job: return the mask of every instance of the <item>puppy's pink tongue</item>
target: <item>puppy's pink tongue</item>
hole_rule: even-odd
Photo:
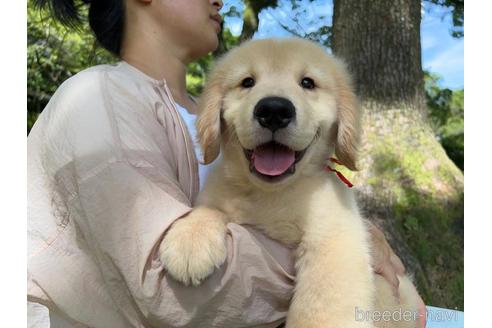
[[[253,163],[257,171],[265,175],[273,176],[277,176],[283,174],[295,161],[295,152],[287,147],[277,144],[273,143],[269,143],[258,147],[254,150],[253,157]]]

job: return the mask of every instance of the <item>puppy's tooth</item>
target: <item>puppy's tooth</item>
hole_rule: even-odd
[[[295,165],[292,165],[289,169],[289,173],[294,174],[295,172]]]

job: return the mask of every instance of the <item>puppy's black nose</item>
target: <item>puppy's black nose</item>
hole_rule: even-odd
[[[274,132],[279,129],[284,128],[295,118],[295,108],[291,101],[285,98],[279,97],[267,97],[260,100],[256,105],[254,111],[254,118],[258,121],[260,125]]]

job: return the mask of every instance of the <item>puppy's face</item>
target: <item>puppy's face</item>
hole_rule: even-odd
[[[355,169],[355,150],[358,134],[358,110],[356,98],[352,91],[348,75],[340,62],[327,54],[321,47],[301,39],[251,41],[231,51],[216,66],[200,100],[197,124],[199,140],[203,150],[205,164],[213,161],[217,156],[221,147],[227,163],[234,167],[234,174],[246,175],[253,184],[265,188],[287,184],[300,175],[323,170],[323,164],[334,151],[342,162],[351,169]]]

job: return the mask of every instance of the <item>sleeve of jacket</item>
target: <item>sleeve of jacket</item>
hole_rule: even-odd
[[[166,276],[158,255],[158,247],[165,232],[174,221],[192,211],[191,202],[177,177],[177,172],[183,168],[176,164],[176,147],[168,136],[171,124],[163,124],[156,119],[152,102],[140,100],[130,93],[125,97],[124,91],[107,90],[99,97],[80,98],[80,94],[71,99],[74,110],[67,114],[65,128],[66,138],[61,142],[70,142],[71,160],[58,172],[56,181],[62,184],[68,196],[67,203],[75,221],[90,249],[113,300],[126,317],[149,326],[198,327],[212,327],[257,326],[277,322],[285,317],[293,287],[293,276],[284,269],[290,265],[290,250],[251,230],[234,224],[228,226],[228,254],[226,263],[198,288],[185,287]],[[98,89],[87,93],[103,92],[108,85],[97,88],[88,85],[88,90]],[[94,99],[103,99],[98,104]]]

